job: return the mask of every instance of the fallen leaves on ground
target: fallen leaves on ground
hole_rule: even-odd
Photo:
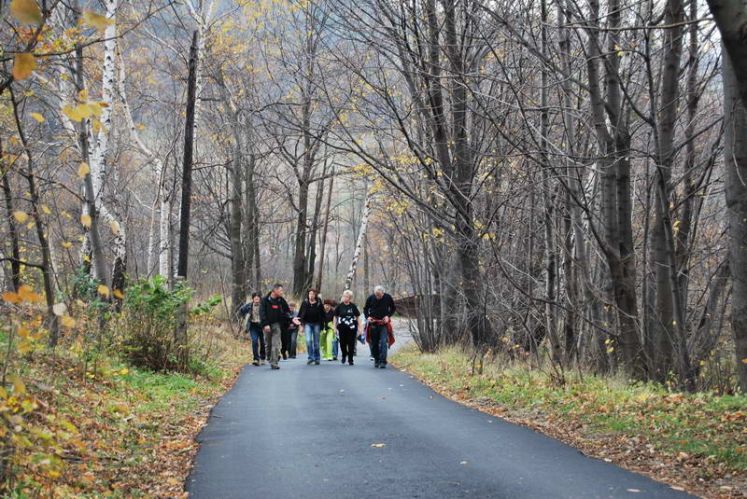
[[[155,374],[124,367],[109,369],[104,373],[88,371],[83,377],[80,363],[72,356],[44,354],[35,357],[24,378],[36,380],[28,387],[41,407],[36,418],[69,421],[75,429],[75,436],[63,442],[62,461],[58,474],[43,473],[31,466],[19,471],[19,485],[32,496],[57,497],[142,497],[187,498],[184,485],[198,447],[195,438],[206,422],[209,411],[217,400],[232,384],[242,363],[238,357],[230,360],[222,379],[209,380],[178,375]],[[172,377],[180,382],[177,388],[169,387]],[[237,351],[246,356],[246,346],[242,345]]]
[[[747,450],[747,418],[743,399],[724,398],[722,402],[706,394],[690,395],[660,392],[644,387],[619,387],[600,381],[596,387],[590,377],[559,389],[536,372],[532,373],[523,368],[503,371],[498,367],[482,375],[470,375],[468,355],[448,350],[440,354],[422,354],[406,347],[393,359],[396,366],[425,383],[441,395],[486,413],[536,430],[577,448],[586,454],[646,475],[682,490],[705,497],[722,498],[747,497],[747,470],[744,463]],[[615,390],[620,391],[619,400],[614,399]]]

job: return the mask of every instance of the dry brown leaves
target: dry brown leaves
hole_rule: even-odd
[[[431,388],[442,396],[495,417],[533,429],[578,449],[586,455],[609,462],[667,484],[673,488],[706,498],[723,499],[747,498],[747,475],[715,474],[722,477],[711,480],[705,480],[699,477],[704,466],[713,466],[706,459],[682,453],[675,455],[659,451],[643,438],[626,438],[620,435],[595,433],[585,424],[579,420],[564,416],[562,420],[539,411],[527,412],[515,411],[500,405],[487,398],[476,398],[471,396],[469,387],[454,389],[448,386],[430,381],[401,365],[395,367],[409,374]]]

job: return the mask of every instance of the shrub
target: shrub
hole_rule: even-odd
[[[174,290],[169,290],[163,277],[157,276],[150,279],[140,281],[128,287],[123,305],[121,326],[122,350],[127,360],[134,365],[156,371],[175,370],[183,370],[189,367],[179,360],[185,358],[184,350],[189,346],[177,338],[176,329],[181,309],[186,305],[192,295],[192,289],[178,283]]]

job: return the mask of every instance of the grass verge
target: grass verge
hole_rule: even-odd
[[[232,384],[240,368],[250,356],[250,347],[216,326],[211,326],[212,350],[209,363],[203,364],[200,375],[192,376],[174,373],[157,373],[134,368],[111,359],[104,363],[95,371],[82,367],[80,357],[60,349],[55,353],[37,352],[23,362],[20,374],[26,385],[23,390],[13,389],[19,401],[29,400],[26,420],[30,421],[33,444],[27,449],[17,443],[11,464],[15,478],[9,497],[186,497],[183,487],[197,449],[195,437],[203,426],[212,405]],[[49,439],[48,450],[45,454],[43,439]],[[50,465],[49,459],[59,460],[59,466]]]
[[[577,374],[569,375],[565,387],[554,384],[546,374],[523,366],[507,367],[493,363],[486,365],[482,375],[471,375],[469,356],[459,349],[446,349],[436,354],[421,354],[413,344],[398,351],[393,360],[396,366],[424,382],[443,395],[488,413],[535,429],[574,446],[587,454],[648,475],[672,485],[706,497],[747,497],[747,396],[717,396],[707,393],[690,394],[672,393],[655,384],[630,384],[620,380]]]

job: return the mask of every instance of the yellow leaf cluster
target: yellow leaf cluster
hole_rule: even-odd
[[[110,19],[105,16],[92,11],[84,11],[82,15],[81,22],[86,25],[94,28],[100,31],[106,30],[105,29],[114,23],[114,19]]]
[[[89,166],[86,162],[82,162],[79,166],[78,171],[78,175],[80,179],[84,179],[90,172],[90,168]]]
[[[10,4],[10,12],[19,22],[26,24],[39,24],[42,20],[42,12],[35,0],[13,0]]]
[[[30,77],[36,67],[36,60],[33,54],[29,53],[20,53],[15,56],[12,72],[14,80],[23,80]]]
[[[84,102],[75,106],[68,105],[63,108],[63,113],[71,120],[77,122],[94,117],[98,117],[101,115],[103,106],[102,103],[96,102]]]
[[[31,286],[27,285],[21,285],[16,293],[9,291],[2,294],[2,297],[5,302],[16,304],[27,303],[40,303],[44,301],[43,296],[35,292]]]
[[[29,215],[26,212],[22,211],[14,211],[13,214],[14,219],[19,223],[22,224],[27,223],[25,222],[29,219]]]

